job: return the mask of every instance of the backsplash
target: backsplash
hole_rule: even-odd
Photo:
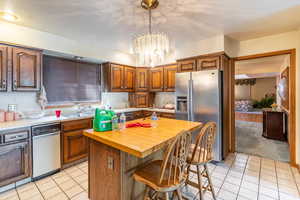
[[[121,93],[102,93],[102,104],[104,105],[108,105],[112,107],[114,109],[127,108],[129,107],[128,94],[123,92]]]
[[[155,96],[155,102],[154,100],[155,107],[161,108],[165,105],[171,103],[171,104],[175,104],[175,93],[171,92],[157,92]]]
[[[31,111],[36,110],[34,111],[41,110],[41,108],[37,102],[37,93],[33,92],[2,92],[4,93],[0,93],[0,109],[2,109],[7,110],[8,106],[8,104],[17,104],[17,110],[22,112]]]

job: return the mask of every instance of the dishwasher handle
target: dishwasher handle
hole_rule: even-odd
[[[60,131],[56,131],[58,132],[54,132],[46,134],[35,136],[33,136],[33,140],[40,138],[49,136],[58,135],[60,134]]]

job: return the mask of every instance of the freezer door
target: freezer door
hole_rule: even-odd
[[[186,120],[190,120],[191,117],[190,116],[189,112],[191,108],[190,105],[190,87],[189,85],[191,81],[191,73],[189,72],[185,73],[178,73],[176,74],[175,91],[175,96],[176,108],[175,113],[176,119]]]
[[[221,82],[221,72],[214,70],[207,70],[209,71],[192,72],[192,90],[191,95],[192,103],[191,101],[192,108],[191,121],[198,121],[204,123],[211,121],[217,122],[217,132],[214,151],[214,160],[218,161],[222,160],[222,139],[221,135],[222,125],[222,109],[221,102],[222,97]]]

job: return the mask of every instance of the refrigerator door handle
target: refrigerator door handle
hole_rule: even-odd
[[[192,108],[193,102],[192,98],[193,100],[192,95],[192,81],[190,78],[188,81],[188,110],[187,108],[188,114],[188,121],[192,121],[193,120],[192,117],[193,119],[192,114],[192,110],[193,110]]]

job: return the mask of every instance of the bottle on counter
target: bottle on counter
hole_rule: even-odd
[[[120,117],[120,130],[125,130],[126,128],[126,117],[124,113],[122,113]]]
[[[118,118],[117,115],[114,115],[112,118],[112,130],[115,131],[119,130]]]
[[[158,118],[156,112],[153,112],[151,116],[151,126],[154,128],[156,128],[158,124],[157,123]]]

